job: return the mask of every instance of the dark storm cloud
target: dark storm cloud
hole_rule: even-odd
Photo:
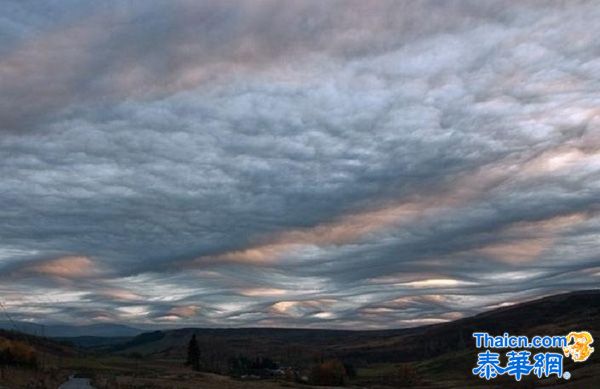
[[[407,326],[451,320],[502,304],[569,290],[597,287],[600,268],[598,255],[600,147],[598,9],[592,2],[546,3],[467,2],[252,2],[130,2],[124,4],[74,1],[66,5],[2,2],[0,49],[0,176],[0,291],[15,317],[72,321],[118,321],[162,325],[365,327]]]

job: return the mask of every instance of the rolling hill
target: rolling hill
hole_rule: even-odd
[[[57,338],[84,337],[129,337],[137,335],[143,332],[142,330],[121,324],[114,324],[110,323],[102,324],[83,325],[81,326],[65,324],[41,324],[30,322],[16,321],[2,321],[0,324],[0,329],[14,331],[39,336]]]

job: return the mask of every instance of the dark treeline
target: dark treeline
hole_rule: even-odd
[[[186,365],[195,370],[223,374],[242,379],[255,379],[276,378],[319,385],[344,385],[348,378],[356,377],[356,370],[353,364],[332,357],[328,358],[323,353],[312,355],[309,361],[304,360],[301,364],[283,364],[270,357],[259,355],[252,356],[244,355],[229,356],[224,363],[223,357],[227,355],[224,349],[209,347],[202,349],[196,334],[192,334],[187,346]],[[293,360],[287,352],[286,358],[288,362]]]

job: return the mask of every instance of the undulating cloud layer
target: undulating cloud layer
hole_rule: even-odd
[[[443,322],[504,305],[559,292],[599,287],[600,275],[600,9],[596,1],[296,1],[70,1],[0,1],[0,297],[12,319],[77,322],[123,322],[146,326],[274,326],[348,328],[391,328]]]

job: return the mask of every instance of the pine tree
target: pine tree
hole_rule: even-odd
[[[186,365],[190,366],[195,370],[200,370],[200,352],[198,343],[195,334],[193,334],[188,344],[187,356]]]

